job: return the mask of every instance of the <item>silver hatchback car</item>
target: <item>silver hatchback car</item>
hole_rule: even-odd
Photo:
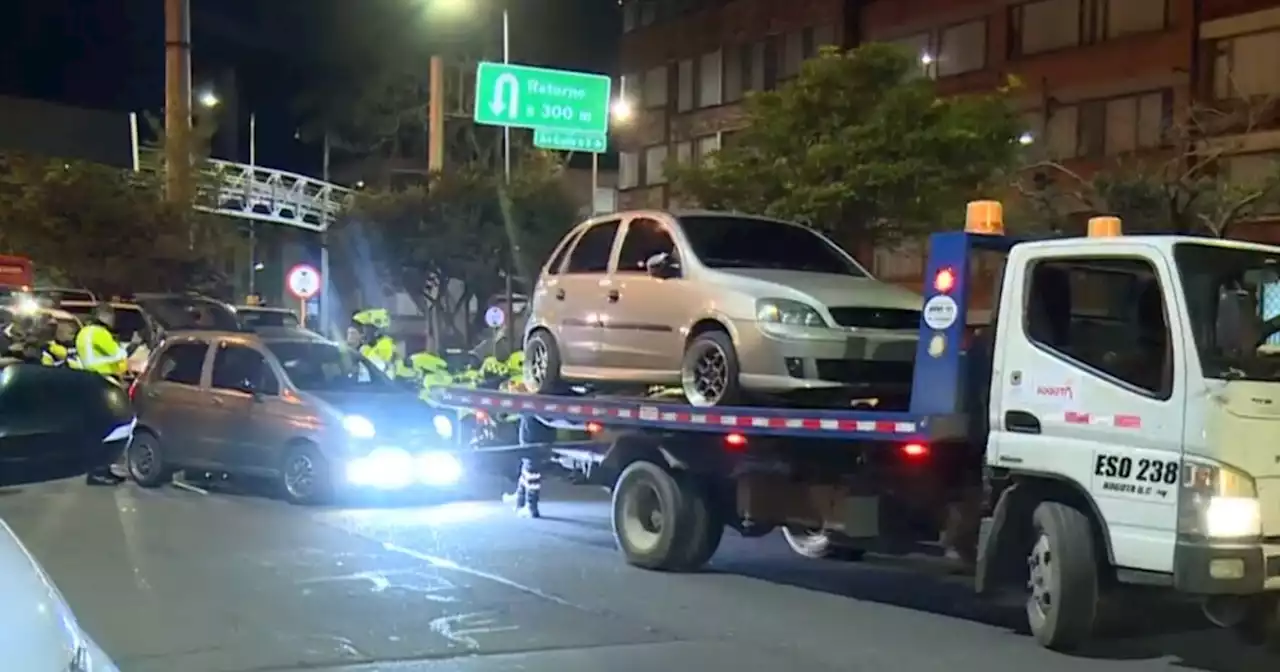
[[[857,397],[909,388],[921,314],[922,297],[903,288],[878,281],[832,241],[809,228],[788,222],[736,214],[708,212],[631,211],[596,217],[574,228],[557,247],[538,278],[525,334],[525,383],[539,393],[555,393],[573,384],[611,385],[632,384],[679,386],[690,402],[699,406],[731,405],[755,396]]]
[[[463,468],[452,450],[456,445],[456,416],[452,411],[432,408],[388,378],[356,352],[313,333],[298,329],[264,328],[251,333],[228,331],[171,331],[130,391],[140,420],[128,453],[129,474],[142,486],[153,487],[167,482],[179,470],[233,473],[273,480],[286,500],[302,504],[322,503],[350,489],[400,490],[412,487],[449,488],[459,483]]]

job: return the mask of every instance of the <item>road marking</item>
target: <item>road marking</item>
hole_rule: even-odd
[[[436,618],[429,622],[429,627],[432,631],[450,641],[464,646],[473,650],[477,650],[481,648],[476,636],[510,632],[518,630],[518,626],[512,625],[499,625],[497,620],[489,616],[489,612],[474,612]]]
[[[385,550],[407,556],[427,563],[435,567],[454,571],[478,578],[484,579],[551,602],[578,610],[591,611],[559,597],[489,572],[460,565],[448,559],[424,553],[389,542],[380,542]]]

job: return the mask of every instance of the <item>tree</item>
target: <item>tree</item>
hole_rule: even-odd
[[[1275,215],[1280,204],[1280,163],[1264,157],[1246,158],[1255,164],[1249,175],[1231,174],[1230,158],[1246,148],[1242,138],[1273,119],[1277,110],[1272,100],[1241,100],[1222,107],[1196,105],[1185,111],[1180,120],[1170,126],[1164,138],[1166,147],[1147,156],[1123,155],[1108,168],[1085,176],[1055,160],[1035,161],[1016,183],[1028,206],[1054,229],[1078,233],[1085,218],[1095,215],[1114,215],[1122,219],[1125,231],[1229,237],[1238,223]]]
[[[333,231],[334,264],[345,266],[366,287],[373,280],[379,288],[407,292],[424,315],[439,315],[443,341],[469,345],[482,327],[482,314],[490,298],[503,292],[507,272],[513,272],[513,278],[531,278],[556,242],[575,221],[576,211],[560,180],[562,164],[549,153],[530,151],[517,156],[517,169],[507,187],[500,172],[483,162],[469,163],[430,177],[426,184],[358,193],[350,209]]]
[[[918,58],[892,45],[870,43],[845,53],[831,48],[805,63],[799,77],[774,91],[753,93],[746,101],[743,129],[708,161],[669,169],[678,198],[709,208],[737,210],[802,221],[842,239],[868,243],[889,242],[931,230],[948,221],[990,180],[1015,164],[1023,125],[1003,90],[987,95],[940,96],[933,81],[921,75]]]

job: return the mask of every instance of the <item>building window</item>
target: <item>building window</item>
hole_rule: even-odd
[[[677,112],[685,112],[693,109],[695,85],[694,76],[695,69],[693,59],[686,59],[678,63],[677,70]]]
[[[723,101],[722,78],[723,71],[722,62],[722,52],[716,51],[702,56],[699,63],[699,84],[697,92],[697,101],[698,107],[710,107],[720,105]]]
[[[1031,55],[1079,45],[1082,41],[1081,0],[1039,0],[1012,8],[1010,25],[1011,29],[1010,45],[1015,55]]]
[[[658,0],[640,0],[640,25],[644,27],[652,25],[657,21],[658,7]]]
[[[1045,129],[1045,146],[1050,157],[1057,159],[1065,159],[1077,156],[1079,141],[1079,106],[1063,106],[1053,110],[1049,115]]]
[[[640,157],[638,152],[628,152],[624,151],[619,153],[619,164],[618,189],[630,189],[639,186],[640,162]]]
[[[695,139],[694,155],[698,161],[702,161],[715,152],[719,151],[721,144],[721,139],[719,133]]]
[[[745,91],[744,77],[747,73],[744,69],[744,65],[749,66],[749,61],[744,63],[743,55],[743,48],[732,48],[726,53],[723,65],[724,93],[723,97],[725,103],[733,103],[742,99]]]
[[[1158,147],[1162,145],[1165,129],[1169,121],[1172,95],[1168,92],[1154,92],[1106,101],[1104,153],[1111,155]]]
[[[944,29],[940,32],[937,59],[938,76],[948,76],[981,70],[986,67],[987,23],[985,19],[952,26]]]
[[[668,103],[668,69],[666,65],[653,68],[646,72],[643,84],[643,103],[645,108],[665,108]]]
[[[805,59],[804,44],[804,31],[794,31],[783,36],[783,47],[779,54],[779,62],[778,73],[779,79],[789,79],[799,74],[801,63]]]
[[[659,145],[645,148],[645,178],[644,182],[646,186],[660,185],[666,183],[666,164],[668,149],[666,145]]]
[[[902,48],[909,54],[919,58],[924,73],[929,76],[933,76],[936,56],[933,52],[933,42],[932,35],[926,32],[912,35],[892,40],[891,43]]]
[[[1168,26],[1168,11],[1169,0],[1106,0],[1105,12],[1099,11],[1100,15],[1105,16],[1105,35],[1107,39],[1113,39],[1133,34],[1163,30]]]
[[[689,141],[675,143],[675,161],[681,165],[686,165],[691,163],[693,158],[693,143]]]
[[[763,91],[766,87],[766,49],[767,45],[765,41],[760,41],[744,47],[742,56],[744,63],[743,67],[744,75],[744,89],[752,91]]]
[[[639,19],[639,2],[636,0],[628,0],[623,3],[623,32],[629,32],[634,30],[638,27]]]
[[[639,102],[642,97],[642,79],[640,75],[634,73],[632,74],[625,74],[621,76],[620,85],[620,94],[630,97],[634,101]]]
[[[1280,94],[1280,48],[1280,31],[1271,31],[1236,37],[1218,42],[1214,66],[1214,94],[1219,99],[1242,97],[1265,96]]]

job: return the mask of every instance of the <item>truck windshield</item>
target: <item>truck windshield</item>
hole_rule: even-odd
[[[1179,243],[1173,251],[1186,298],[1189,316],[1203,374],[1206,378],[1280,381],[1280,321],[1273,322],[1277,327],[1259,329],[1259,346],[1242,350],[1234,345],[1217,343],[1218,298],[1224,289],[1244,289],[1256,302],[1258,324],[1280,316],[1280,252],[1207,243]]]
[[[823,236],[803,226],[767,219],[718,215],[698,215],[680,217],[681,226],[693,253],[704,266],[721,269],[766,269],[843,275],[866,278],[867,273],[846,254]]]

